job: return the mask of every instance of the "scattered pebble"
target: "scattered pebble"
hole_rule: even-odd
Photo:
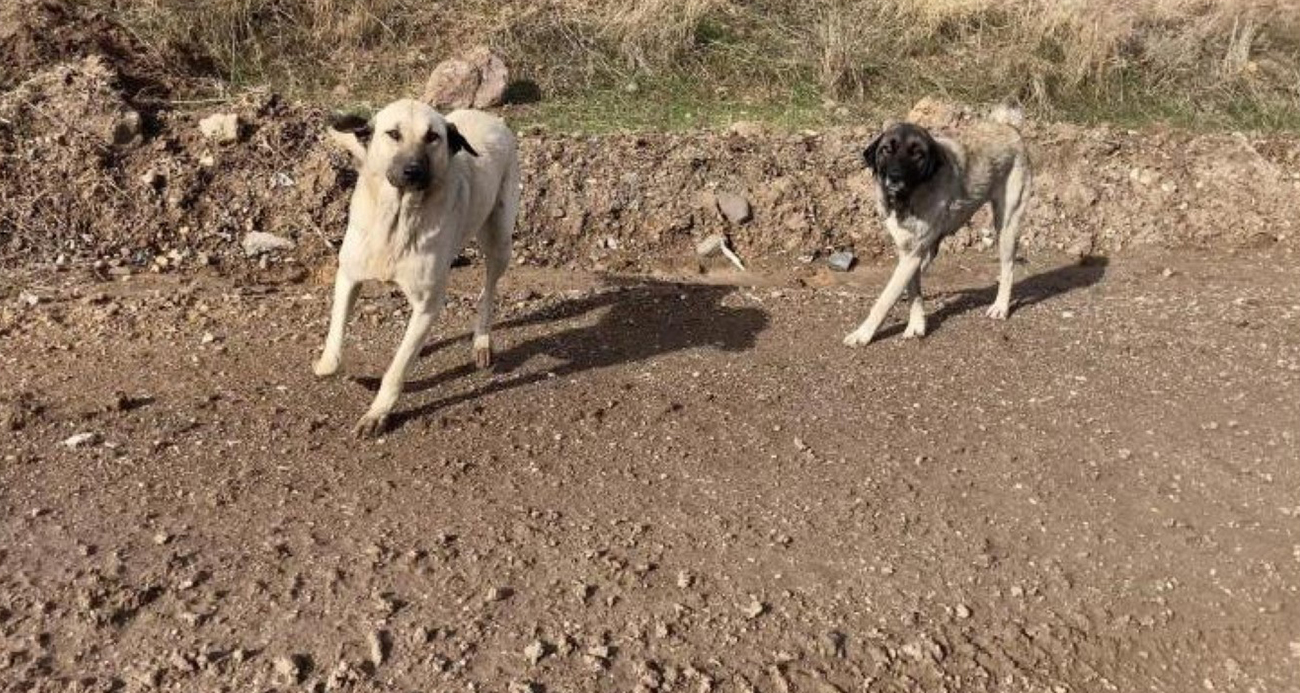
[[[831,270],[841,272],[847,272],[853,267],[856,262],[856,255],[851,251],[840,251],[830,255],[827,260],[827,264]]]
[[[531,665],[536,665],[549,653],[550,649],[547,644],[540,640],[535,640],[524,648],[524,656]]]
[[[92,432],[82,432],[69,437],[62,442],[63,445],[71,449],[77,449],[92,446],[101,442],[102,438],[98,433]]]
[[[286,684],[296,684],[301,683],[303,674],[303,657],[299,655],[277,657],[273,663],[274,670],[277,676]]]
[[[742,613],[749,619],[752,620],[757,618],[765,613],[767,609],[766,605],[755,597],[751,595],[751,600],[749,604],[742,609]]]
[[[383,665],[387,658],[388,651],[387,638],[387,634],[383,631],[377,630],[370,632],[367,636],[367,642],[370,660],[376,667]]]

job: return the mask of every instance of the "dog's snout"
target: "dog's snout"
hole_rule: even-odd
[[[430,168],[428,162],[422,158],[412,158],[407,160],[395,162],[388,172],[388,179],[395,187],[407,189],[422,189],[427,188],[431,180]]]

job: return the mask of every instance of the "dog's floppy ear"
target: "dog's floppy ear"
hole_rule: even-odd
[[[365,147],[370,141],[373,131],[373,127],[370,121],[355,114],[340,114],[330,117],[330,131],[331,139],[350,153],[358,163],[363,162],[366,157]]]
[[[863,158],[868,169],[875,173],[877,172],[877,151],[885,133],[882,131],[867,147],[863,153]]]
[[[451,156],[455,156],[459,151],[464,151],[477,158],[478,153],[461,134],[456,126],[452,123],[446,123],[447,137],[447,142]]]
[[[927,130],[925,133],[926,157],[926,165],[923,171],[924,180],[930,180],[936,173],[944,161],[943,151],[937,142]]]

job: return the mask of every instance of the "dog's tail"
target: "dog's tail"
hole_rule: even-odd
[[[1018,130],[1022,128],[1024,124],[1025,118],[1023,110],[1020,106],[1009,102],[1004,102],[992,108],[989,114],[989,119],[995,122],[1007,125]]]

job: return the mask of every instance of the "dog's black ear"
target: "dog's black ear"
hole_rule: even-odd
[[[352,134],[359,140],[363,142],[368,142],[373,132],[373,127],[369,120],[355,114],[337,114],[330,117],[329,128],[341,133]]]
[[[455,156],[459,151],[464,151],[473,156],[477,157],[478,153],[461,134],[455,125],[451,123],[447,123],[446,127],[447,131],[447,142],[451,156]]]
[[[924,180],[930,180],[937,172],[943,163],[944,159],[943,150],[927,130],[925,134],[926,158],[926,164],[923,170]]]
[[[883,131],[866,148],[863,153],[864,162],[868,169],[875,173],[877,172],[877,151],[884,135]]]

